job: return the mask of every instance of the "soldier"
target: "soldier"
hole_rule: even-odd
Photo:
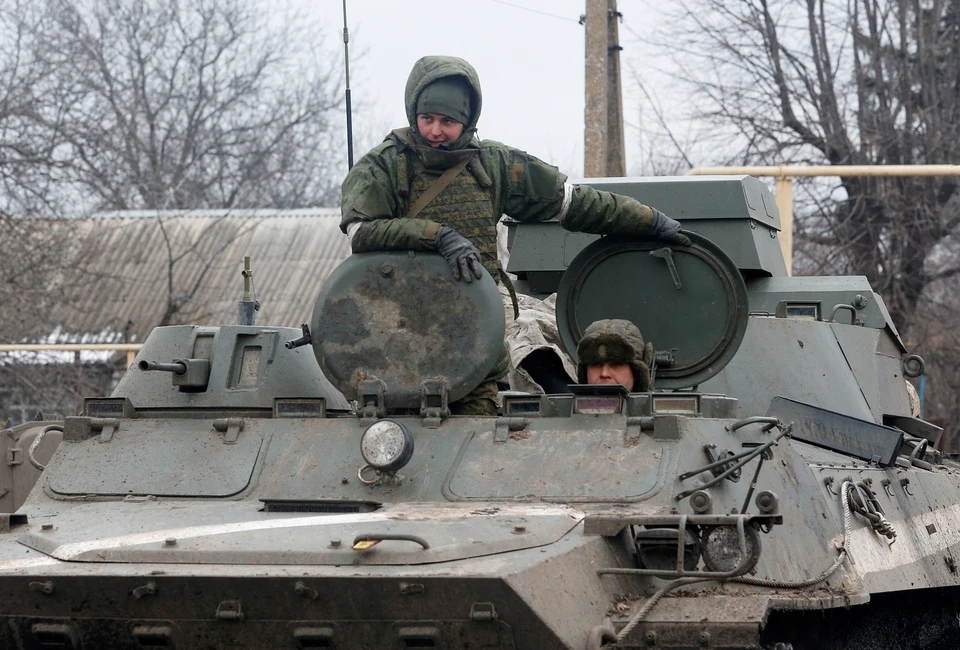
[[[483,102],[478,77],[472,65],[456,57],[428,56],[416,62],[406,84],[405,103],[409,126],[391,132],[384,142],[365,155],[348,174],[342,186],[342,229],[350,238],[353,252],[404,249],[439,252],[447,261],[456,279],[468,282],[481,277],[481,265],[499,282],[502,272],[496,253],[496,226],[503,213],[521,221],[558,220],[567,230],[602,234],[641,235],[683,245],[691,243],[675,220],[633,199],[569,182],[559,170],[524,152],[490,140],[481,141],[475,136]],[[480,387],[451,406],[455,414],[495,415],[498,409],[496,380],[506,376],[509,356],[506,351]]]
[[[638,328],[630,321],[619,319],[606,319],[597,321],[588,326],[577,347],[578,361],[578,382],[584,384],[621,384],[630,392],[645,392],[652,389],[650,368],[653,358],[653,348],[651,343],[645,344]]]

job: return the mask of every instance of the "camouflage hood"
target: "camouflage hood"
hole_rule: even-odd
[[[586,372],[587,366],[605,362],[626,363],[631,366],[634,379],[634,392],[644,392],[650,390],[650,366],[653,355],[653,344],[645,344],[638,328],[630,321],[619,319],[598,320],[587,327],[577,349],[578,362],[577,371],[579,383],[586,383],[587,379]]]
[[[465,125],[464,131],[460,138],[450,144],[449,149],[453,150],[462,149],[473,141],[481,111],[482,97],[478,75],[472,65],[460,58],[447,56],[428,56],[420,59],[415,63],[406,83],[405,94],[405,107],[409,125],[418,144],[429,146],[427,142],[419,136],[417,125],[416,108],[419,95],[428,84],[445,77],[460,76],[466,80],[473,92],[472,113],[470,122]]]

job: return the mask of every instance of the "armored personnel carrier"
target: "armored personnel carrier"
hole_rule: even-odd
[[[241,306],[241,325],[157,328],[111,396],[86,400],[83,414],[58,422],[31,423],[6,431],[0,542],[0,646],[7,648],[483,648],[767,648],[952,648],[960,634],[957,616],[960,468],[934,450],[940,430],[912,413],[904,378],[920,375],[923,361],[908,354],[879,296],[859,277],[787,277],[778,243],[779,218],[768,190],[753,178],[595,180],[598,186],[636,196],[681,219],[693,241],[691,248],[567,233],[554,223],[512,224],[510,269],[531,294],[557,292],[557,325],[571,354],[587,325],[600,318],[628,318],[656,348],[654,391],[639,394],[585,385],[557,395],[505,394],[497,417],[451,416],[450,405],[478,385],[498,358],[504,333],[503,305],[494,282],[456,283],[439,256],[403,252],[354,254],[321,286],[309,329],[257,326]]]

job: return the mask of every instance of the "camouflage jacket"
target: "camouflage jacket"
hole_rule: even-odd
[[[557,217],[568,230],[605,234],[643,235],[652,220],[651,209],[631,198],[582,186],[572,186],[558,169],[525,152],[491,140],[480,141],[475,137],[482,101],[479,82],[475,70],[464,60],[453,57],[426,57],[417,62],[407,82],[405,97],[409,127],[392,132],[383,143],[360,159],[342,183],[342,230],[350,234],[353,252],[392,249],[436,250],[436,234],[442,224],[452,227],[477,245],[485,266],[492,272],[496,264],[495,225],[504,214],[521,221],[542,221]],[[460,138],[444,149],[433,149],[417,132],[415,106],[420,92],[428,84],[450,74],[464,76],[474,90],[473,113]],[[441,172],[461,162],[465,156],[471,158],[466,168],[415,218],[406,218],[411,206]]]

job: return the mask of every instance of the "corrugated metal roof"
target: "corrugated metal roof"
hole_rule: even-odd
[[[282,211],[262,210],[102,213],[78,222],[86,256],[84,290],[55,314],[58,324],[57,341],[118,342],[127,328],[127,341],[143,341],[150,330],[162,321],[169,294],[186,302],[173,323],[206,324],[235,323],[243,285],[241,274],[244,256],[251,256],[255,293],[262,306],[257,315],[257,324],[298,327],[309,320],[317,290],[332,270],[350,253],[349,242],[339,229],[339,210],[328,209]]]
[[[89,219],[146,218],[192,218],[211,217],[216,218],[231,217],[235,218],[302,217],[334,216],[339,218],[341,211],[337,208],[330,208],[318,207],[316,208],[288,209],[234,209],[228,210],[216,209],[169,211],[146,210],[110,211],[99,212],[89,215]]]

